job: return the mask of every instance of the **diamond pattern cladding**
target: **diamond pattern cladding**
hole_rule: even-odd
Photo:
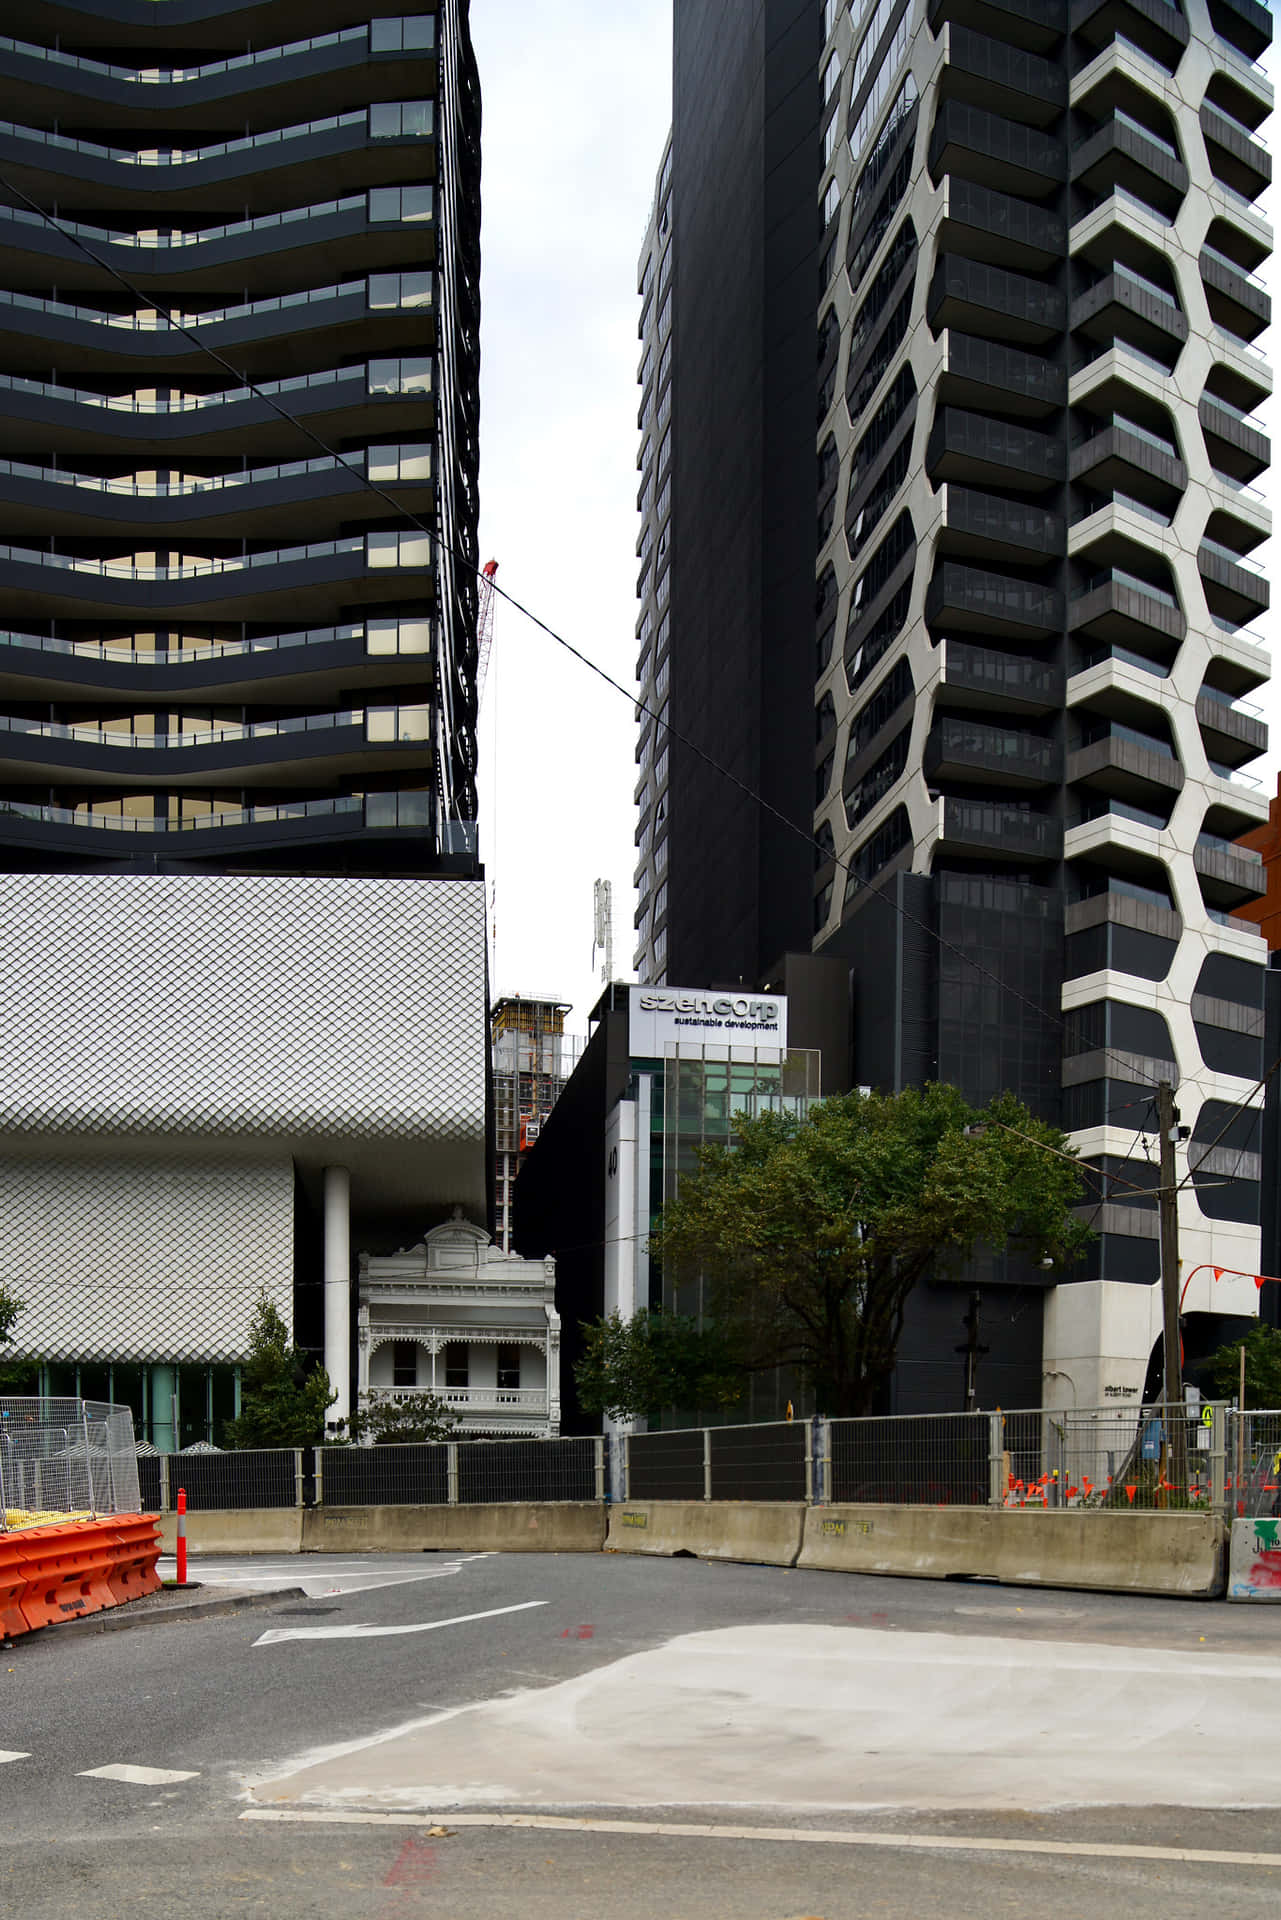
[[[265,1292],[292,1327],[293,1171],[288,1159],[255,1165],[161,1164],[157,1162],[65,1158],[0,1161],[0,1282],[24,1303],[14,1332],[14,1351],[53,1360],[226,1361],[245,1358],[250,1322],[260,1292]]]
[[[180,875],[0,875],[0,995],[6,1044],[0,1056],[0,1134],[149,1136],[289,1140],[297,1152],[306,1142],[483,1140],[485,1103],[485,947],[483,882]]]

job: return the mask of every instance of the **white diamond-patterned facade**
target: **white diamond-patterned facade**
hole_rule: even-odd
[[[483,882],[290,877],[0,874],[0,995],[6,1043],[0,1058],[0,1283],[25,1303],[14,1334],[17,1351],[52,1358],[183,1361],[244,1359],[254,1304],[265,1292],[291,1325],[294,1280],[321,1285],[321,1271],[296,1271],[296,1228],[325,1213],[327,1278],[340,1294],[348,1283],[350,1229],[367,1234],[459,1205],[483,1220],[486,1206],[486,986]]]
[[[556,1437],[560,1421],[560,1319],[555,1304],[555,1260],[521,1258],[491,1243],[486,1233],[459,1216],[427,1233],[420,1243],[387,1256],[359,1256],[358,1389],[360,1406],[367,1411],[389,1403],[408,1406],[431,1395],[447,1404],[458,1432]]]

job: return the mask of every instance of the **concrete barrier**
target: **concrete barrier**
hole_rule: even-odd
[[[186,1513],[188,1553],[227,1553],[232,1554],[297,1553],[302,1545],[302,1510],[295,1508],[230,1510],[229,1509]],[[165,1554],[174,1554],[177,1516],[167,1513],[159,1517],[161,1549]]]
[[[690,1553],[700,1558],[791,1567],[796,1564],[801,1545],[805,1508],[802,1503],[768,1502],[634,1501],[610,1506],[605,1551],[660,1555]]]
[[[1233,1519],[1231,1530],[1227,1598],[1232,1601],[1281,1602],[1281,1520],[1273,1518]]]
[[[600,1552],[605,1538],[604,1507],[598,1502],[584,1503],[520,1503],[426,1506],[316,1507],[302,1512],[301,1546],[303,1551],[338,1552],[412,1551],[433,1548],[468,1551]]]
[[[1147,1593],[1200,1598],[1221,1596],[1224,1585],[1223,1528],[1212,1514],[1140,1512],[1044,1511],[868,1505],[814,1507],[807,1511],[799,1567],[933,1578],[989,1578],[1008,1584]]]

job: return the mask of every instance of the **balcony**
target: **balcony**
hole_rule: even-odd
[[[946,31],[946,61],[940,82],[947,96],[1007,116],[1017,123],[1043,127],[1058,117],[1067,106],[1067,73],[1061,62],[1047,60],[999,37],[992,37],[950,22]]]
[[[1062,754],[1056,742],[1039,736],[946,714],[936,719],[928,737],[923,755],[923,770],[927,779],[939,779],[950,782],[975,781],[987,788],[1029,789],[1058,783],[1062,773]]]
[[[548,1387],[508,1388],[481,1386],[454,1387],[438,1385],[434,1388],[368,1387],[362,1396],[370,1406],[401,1403],[409,1405],[433,1395],[461,1416],[498,1415],[525,1422],[550,1418]],[[467,1325],[462,1330],[474,1338],[482,1330]]]
[[[1154,643],[1178,646],[1186,635],[1187,621],[1171,594],[1115,567],[1108,574],[1097,576],[1068,602],[1068,628],[1076,634],[1087,635],[1107,643],[1136,644],[1141,649]]]
[[[1199,267],[1212,319],[1215,323],[1248,340],[1252,340],[1271,323],[1271,300],[1262,282],[1252,273],[1214,248],[1204,245],[1199,255]]]
[[[415,93],[436,91],[435,16],[415,16],[409,44],[397,18],[351,27],[186,66],[147,66],[112,63],[0,35],[0,110],[11,112],[20,99],[51,120],[82,118],[81,105],[90,109],[95,126],[145,127],[153,121],[166,133],[189,114],[205,129],[242,132],[247,118],[257,127],[279,125],[297,101],[299,84],[305,85],[308,102],[328,113],[365,103],[372,73],[381,89],[392,89],[400,79]],[[126,24],[113,22],[113,38],[121,45],[135,44]],[[151,51],[145,42],[139,45],[140,56]]]
[[[1021,344],[1043,345],[1063,330],[1066,312],[1065,296],[1052,286],[994,266],[955,255],[942,254],[931,281],[927,301],[927,318],[936,334],[945,327],[986,334],[997,333],[1002,339]]]
[[[931,480],[983,482],[1028,492],[1044,491],[1062,482],[1065,476],[1066,460],[1062,437],[1006,423],[979,413],[969,413],[950,406],[939,409],[927,440],[926,467]]]
[[[946,560],[935,572],[926,595],[926,619],[931,628],[977,630],[1029,641],[1063,631],[1065,603],[1062,593],[1050,587]]]
[[[929,172],[937,184],[945,173],[955,173],[1004,192],[1031,199],[1044,198],[1067,180],[1067,151],[1064,145],[1035,128],[1025,126],[959,100],[945,100],[940,106],[930,139]]]
[[[1207,756],[1213,761],[1236,767],[1268,751],[1269,729],[1259,709],[1239,706],[1229,694],[1207,686],[1197,696],[1195,710]]]
[[[1272,161],[1268,149],[1253,137],[1252,131],[1221,110],[1206,102],[1199,108],[1199,119],[1212,169],[1216,177],[1251,202],[1257,199],[1272,180]]]
[[[1075,144],[1071,158],[1072,182],[1103,198],[1116,189],[1127,189],[1171,218],[1177,213],[1189,188],[1188,169],[1172,144],[1119,107],[1114,107],[1106,121]]]
[[[1201,833],[1193,847],[1193,861],[1207,905],[1227,910],[1259,897],[1265,890],[1265,874],[1261,855],[1213,834]]]
[[[1266,51],[1272,40],[1271,7],[1258,0],[1211,0],[1210,8],[1211,22],[1216,34],[1241,56],[1250,60],[1258,60]]]
[[[1029,809],[996,802],[947,797],[941,803],[940,843],[949,854],[975,856],[998,863],[1021,864],[1030,860],[1056,862],[1063,856],[1063,831],[1060,821]]]
[[[1171,363],[1188,337],[1189,324],[1172,294],[1119,262],[1076,297],[1071,304],[1070,331],[1110,344],[1118,333],[1165,365]]]
[[[951,708],[978,708],[1034,717],[1056,711],[1064,704],[1064,676],[1058,668],[1028,657],[1003,653],[951,637],[941,643],[941,665],[938,704]]]
[[[1256,564],[1216,541],[1204,539],[1198,548],[1197,558],[1207,604],[1212,614],[1240,626],[1266,611],[1270,604],[1270,587],[1266,577]]]
[[[291,849],[290,859],[297,859],[301,847],[337,841],[362,841],[372,833],[408,832],[420,837],[432,831],[435,821],[432,797],[428,792],[370,794],[365,800],[351,796],[250,807],[171,824],[167,819],[114,815],[0,799],[0,841],[11,847],[23,846],[44,853],[55,851],[74,857],[132,859],[144,848],[147,858],[170,851],[185,862],[207,858],[218,862],[238,853],[259,859],[276,847]],[[468,823],[453,823],[460,834]],[[474,827],[466,829],[474,842]]]
[[[1043,53],[1051,52],[1067,29],[1068,11],[1067,0],[930,0],[929,17],[931,27],[937,35],[945,23],[954,23],[975,29],[1012,45]]]
[[[1205,392],[1198,401],[1198,414],[1211,464],[1219,472],[1243,482],[1250,482],[1268,469],[1271,460],[1270,441],[1256,418],[1248,415],[1216,394]]]
[[[1118,34],[1150,52],[1162,65],[1172,69],[1190,40],[1187,19],[1164,0],[1071,0],[1071,31],[1090,44],[1104,47],[1111,43]]]
[[[1093,739],[1088,739],[1068,752],[1066,766],[1067,782],[1162,814],[1167,819],[1172,798],[1182,791],[1185,781],[1184,770],[1170,750],[1139,731],[1114,722]]]
[[[951,174],[945,183],[943,215],[939,233],[940,250],[967,258],[1035,272],[1049,270],[1066,252],[1067,229],[1065,220],[1052,210]]]
[[[940,339],[943,357],[939,386],[941,399],[964,409],[998,408],[1003,412],[1039,417],[1058,410],[1066,403],[1068,382],[1061,363],[999,343],[949,328]]]
[[[1065,523],[1062,517],[1025,502],[1017,502],[950,483],[938,494],[942,518],[941,549],[964,557],[986,561],[1024,563],[1045,560],[1064,551]]]
[[[1071,449],[1068,473],[1074,483],[1087,482],[1101,492],[1135,493],[1137,487],[1161,500],[1171,514],[1187,487],[1187,468],[1170,442],[1145,429],[1141,423],[1121,416]]]

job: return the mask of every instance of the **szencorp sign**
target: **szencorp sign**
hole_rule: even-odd
[[[722,1043],[785,1048],[787,1005],[785,997],[759,994],[740,994],[643,987],[631,988],[629,1050],[633,1057],[661,1055],[668,1040],[692,1045]]]

